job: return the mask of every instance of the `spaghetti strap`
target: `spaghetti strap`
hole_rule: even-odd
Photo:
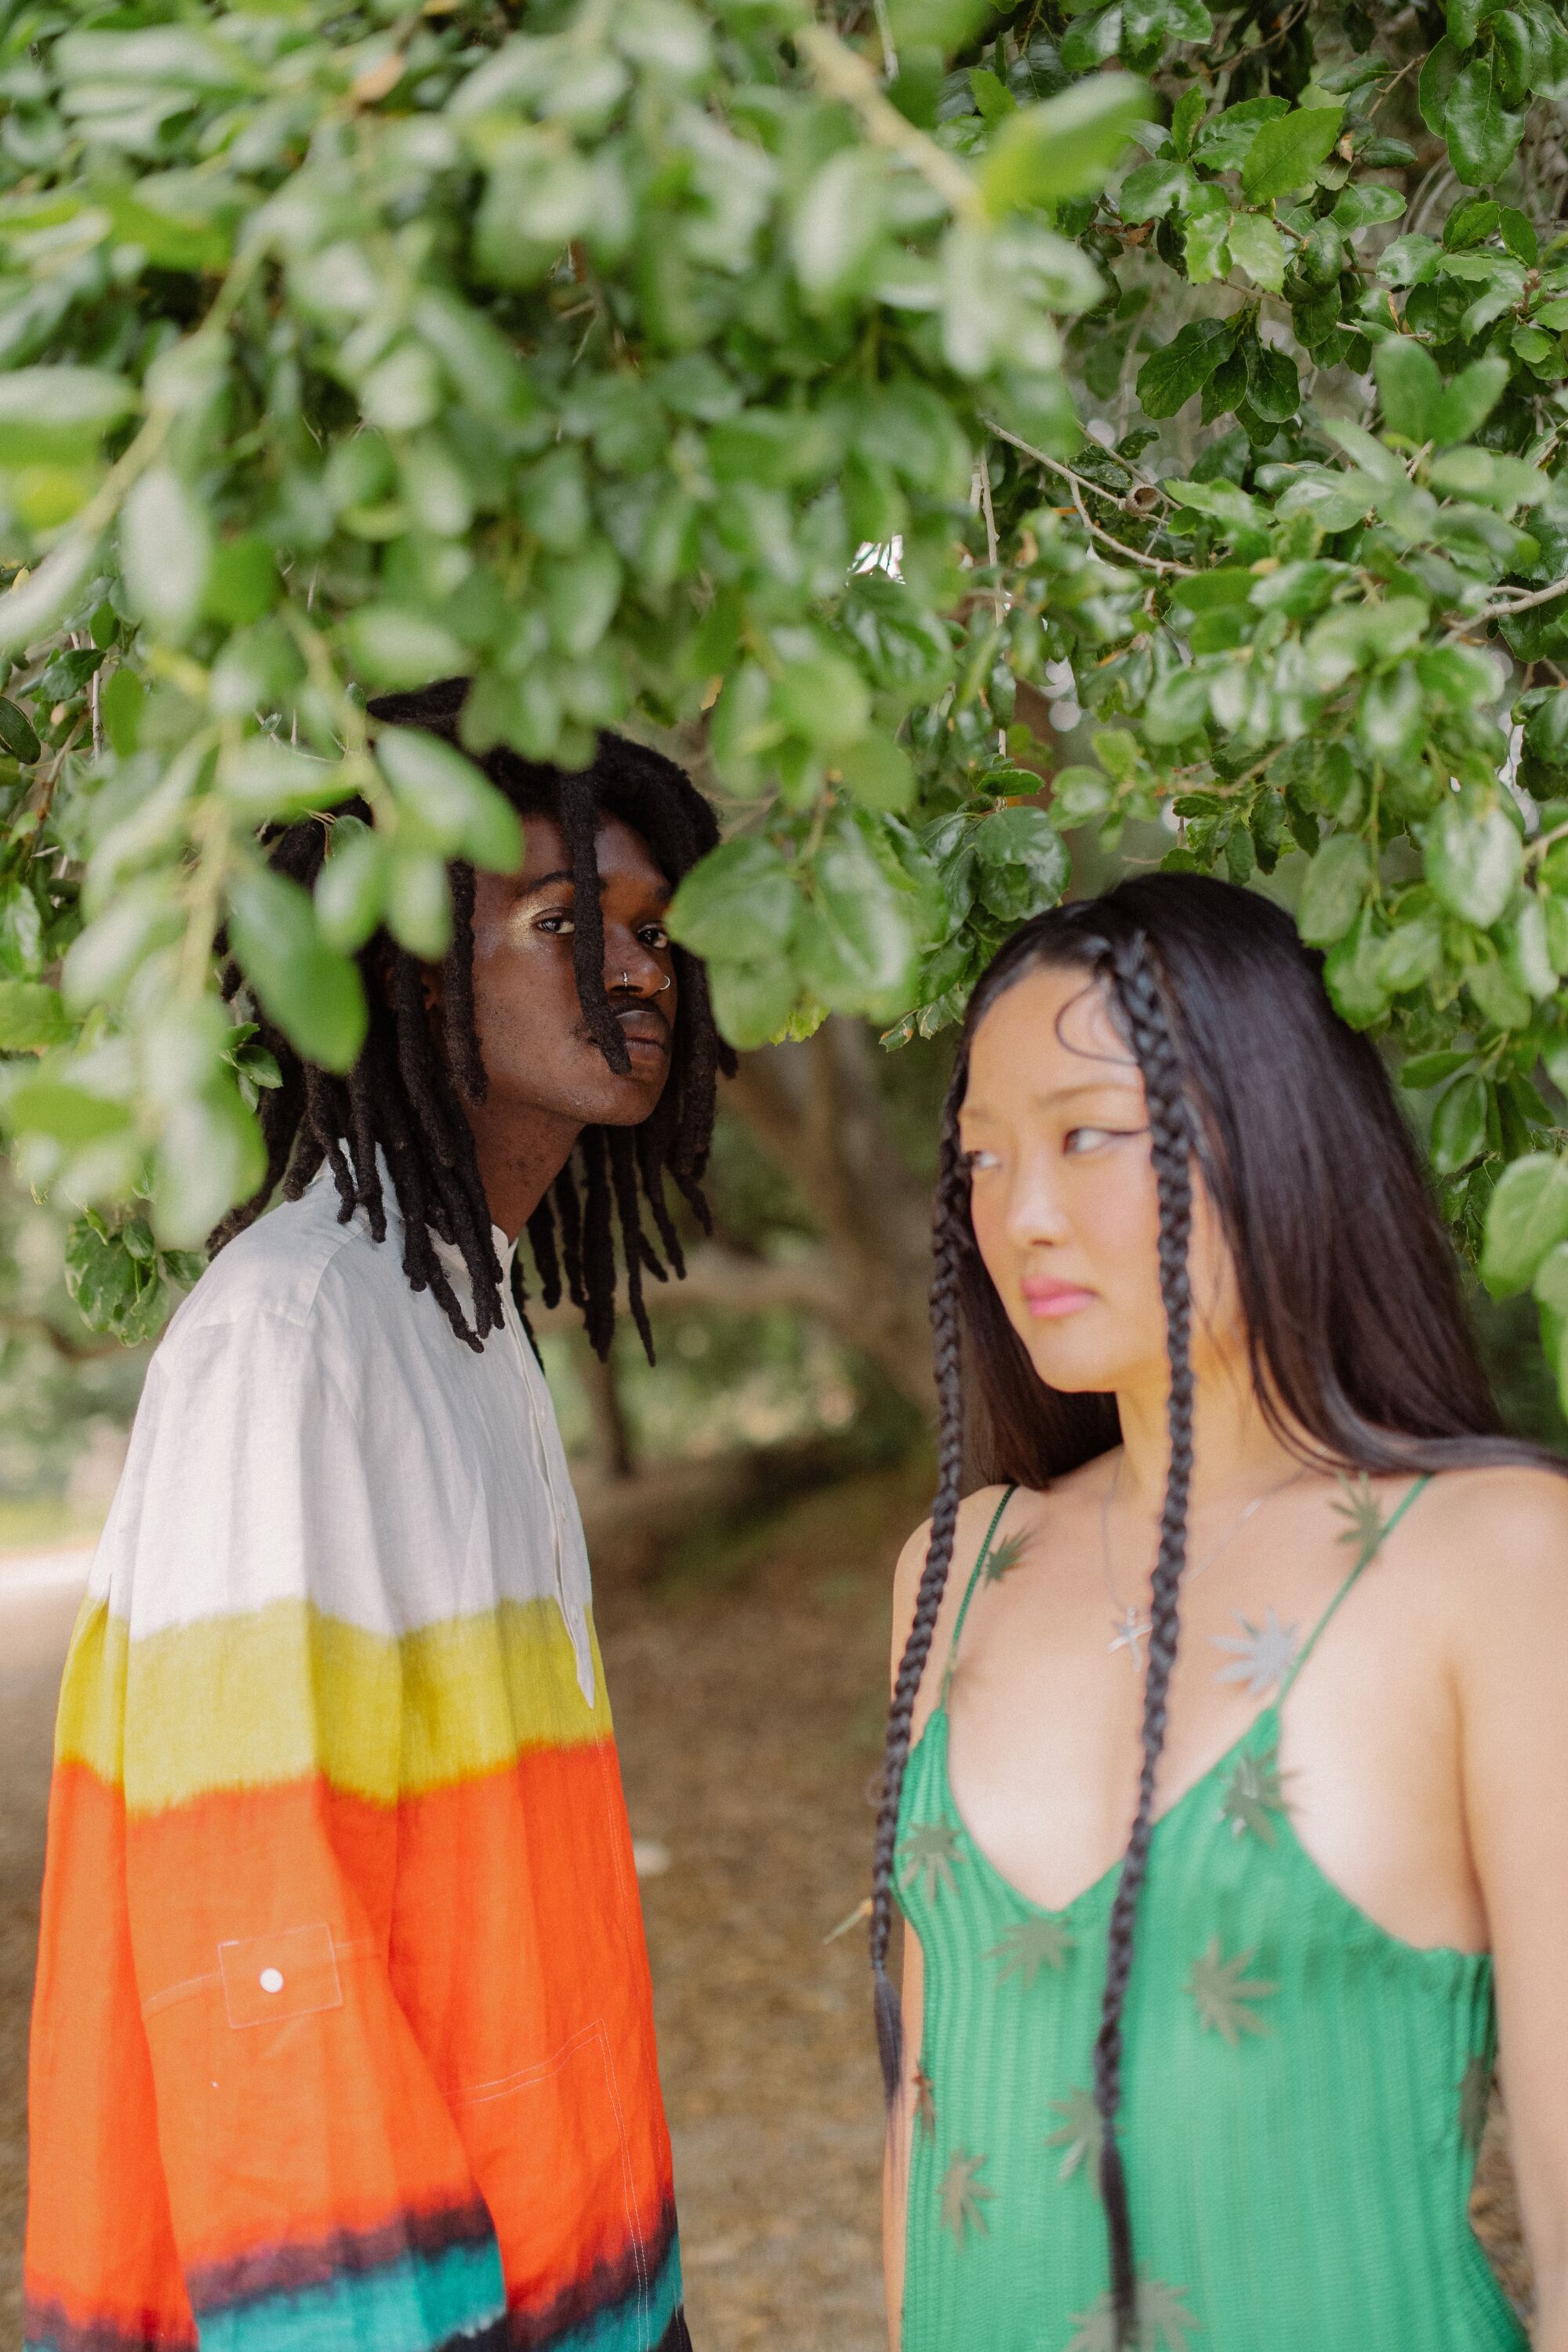
[[[956,1661],[959,1645],[968,1612],[981,1576],[986,1565],[1001,1519],[1018,1486],[1016,1482],[1007,1486],[993,1516],[978,1554],[956,1621],[942,1685],[939,1704],[944,1704]]]
[[[1352,1570],[1329,1603],[1294,1660],[1281,1685],[1274,1704],[1276,1709],[1281,1706],[1293,1683],[1308,1661],[1326,1628],[1366,1568],[1374,1560],[1385,1541],[1430,1480],[1430,1474],[1424,1474],[1415,1481],[1400,1499],[1386,1520],[1381,1522],[1365,1543]]]

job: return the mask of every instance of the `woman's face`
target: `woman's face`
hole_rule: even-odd
[[[972,1043],[968,1087],[960,1115],[960,1141],[970,1171],[973,1225],[985,1267],[1043,1381],[1064,1392],[1125,1391],[1165,1380],[1165,1327],[1157,1276],[1158,1211],[1142,1074],[1109,1013],[1103,990],[1079,971],[1041,968],[1014,982],[985,1013]],[[1233,1269],[1213,1207],[1194,1166],[1194,1225],[1188,1260],[1194,1304],[1194,1356],[1234,1353],[1244,1334]]]

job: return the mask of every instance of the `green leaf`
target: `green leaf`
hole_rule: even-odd
[[[42,1133],[71,1146],[97,1142],[123,1132],[130,1123],[126,1105],[76,1084],[65,1073],[70,1066],[46,1065],[36,1076],[29,1074],[7,1090],[3,1101],[6,1124],[13,1131]]]
[[[799,984],[788,962],[777,959],[764,963],[710,962],[707,972],[717,1022],[722,1034],[737,1048],[747,1050],[781,1039],[801,998]]]
[[[426,962],[437,962],[447,951],[451,935],[451,893],[445,857],[399,837],[392,845],[384,876],[385,925],[401,945]]]
[[[1418,108],[1426,127],[1436,137],[1443,137],[1447,100],[1463,61],[1461,51],[1446,34],[1430,50],[1422,66],[1418,84]]]
[[[1436,364],[1427,351],[1408,335],[1394,335],[1378,344],[1373,353],[1373,367],[1382,401],[1385,428],[1418,445],[1436,438],[1443,386]]]
[[[330,848],[313,893],[319,928],[327,945],[343,954],[353,955],[367,943],[381,921],[387,877],[387,856],[384,841],[372,828],[351,816],[333,824]]]
[[[804,905],[786,859],[772,843],[758,835],[743,835],[719,845],[684,876],[667,913],[670,934],[693,953],[716,963],[747,963],[773,956],[784,963]]]
[[[836,1009],[875,1012],[885,1004],[889,1014],[910,1002],[915,992],[915,920],[911,894],[896,887],[879,860],[859,824],[847,815],[832,821],[812,867],[812,894],[796,942],[797,965],[809,989],[821,1002]]]
[[[1011,115],[1002,125],[978,171],[979,183],[989,209],[996,215],[1017,207],[1093,194],[1103,185],[1137,123],[1150,118],[1153,103],[1146,85],[1128,75],[1099,73],[1056,97]]]
[[[212,535],[206,509],[191,487],[168,466],[150,468],[129,492],[120,520],[120,547],[127,588],[136,609],[159,635],[178,642],[186,635],[198,615],[205,592],[212,554]]]
[[[353,964],[329,947],[321,937],[310,897],[296,884],[270,872],[254,869],[232,877],[228,892],[230,941],[267,1010],[302,1056],[325,1069],[343,1073],[352,1067],[363,1045],[368,1018],[359,974]]]
[[[39,1050],[65,1042],[74,1026],[58,990],[43,982],[20,979],[0,979],[0,1050],[10,1053]]]
[[[460,640],[447,628],[426,613],[388,604],[362,606],[346,622],[343,634],[357,673],[379,688],[413,689],[463,671],[468,656]]]
[[[248,737],[222,754],[216,773],[220,791],[256,824],[268,819],[285,819],[330,806],[350,795],[355,787],[341,764],[309,757],[270,736]]]
[[[1442,392],[1435,421],[1434,436],[1442,446],[1468,441],[1489,416],[1508,384],[1511,372],[1506,360],[1497,354],[1488,354],[1462,369]]]
[[[117,1232],[94,1212],[75,1220],[67,1234],[64,1255],[66,1288],[89,1329],[135,1346],[156,1335],[172,1306],[164,1276],[170,1261],[157,1251],[153,1234],[143,1219],[134,1218]]]
[[[16,760],[25,765],[33,763],[41,757],[42,747],[28,719],[17,705],[5,698],[0,696],[0,746]]]
[[[1439,1175],[1451,1175],[1478,1159],[1485,1150],[1487,1134],[1488,1087],[1479,1076],[1472,1073],[1458,1077],[1440,1097],[1434,1112],[1430,1148],[1433,1166]]]
[[[897,812],[908,809],[916,798],[918,785],[914,769],[906,751],[886,734],[872,732],[837,755],[840,775],[858,802],[870,808]]]
[[[523,829],[514,807],[469,759],[441,739],[421,729],[383,725],[375,737],[375,758],[398,799],[414,812],[435,846],[448,856],[458,856],[484,870],[510,876],[520,872],[523,857]]]
[[[1165,216],[1198,185],[1188,165],[1166,155],[1133,169],[1122,182],[1117,203],[1122,220],[1131,225]]]
[[[1229,222],[1228,243],[1232,259],[1257,285],[1277,294],[1282,289],[1285,267],[1285,251],[1279,229],[1261,214],[1237,213]]]
[[[1465,1066],[1471,1057],[1468,1050],[1462,1048],[1456,1050],[1440,1050],[1410,1057],[1399,1070],[1399,1085],[1411,1090],[1424,1090],[1440,1083]]]
[[[1262,124],[1253,141],[1242,167],[1242,189],[1251,203],[1258,204],[1280,197],[1310,181],[1332,150],[1342,121],[1342,108],[1298,110]]]
[[[98,558],[100,541],[95,534],[79,532],[58,543],[25,580],[18,579],[0,597],[0,656],[12,654],[48,635],[90,577]]]
[[[797,278],[809,301],[820,309],[828,307],[855,286],[881,239],[887,210],[886,169],[868,147],[841,148],[813,175],[796,208],[791,229],[791,253]]]
[[[1005,922],[1020,921],[1058,902],[1069,877],[1069,860],[1066,846],[1049,816],[1038,808],[1021,806],[996,811],[982,819],[971,837],[980,870],[980,894],[989,909]]]
[[[865,735],[870,720],[870,692],[858,668],[841,655],[825,649],[786,664],[773,688],[771,701],[773,713],[790,731],[823,751],[838,752]]]
[[[1425,831],[1426,876],[1436,895],[1449,910],[1481,929],[1488,929],[1502,914],[1522,869],[1522,845],[1518,830],[1499,806],[1469,810],[1455,795],[1445,800]]]
[[[1443,122],[1453,169],[1462,184],[1489,188],[1500,180],[1512,162],[1523,127],[1523,114],[1510,110],[1504,104],[1493,58],[1479,57],[1463,68],[1449,91]]]
[[[51,460],[62,463],[95,454],[105,434],[138,406],[137,392],[123,378],[97,368],[68,364],[12,369],[0,374],[0,465],[10,467]]]
[[[231,1085],[181,1098],[168,1111],[154,1160],[153,1223],[160,1243],[180,1251],[199,1245],[229,1206],[253,1193],[267,1177],[267,1152],[257,1120]]]
[[[1500,1176],[1488,1210],[1480,1266],[1482,1279],[1496,1298],[1516,1295],[1530,1286],[1547,1255],[1568,1239],[1568,1160],[1543,1153],[1531,1153],[1513,1161]]]
[[[1326,948],[1348,933],[1373,881],[1373,861],[1367,845],[1357,834],[1341,833],[1331,835],[1310,862],[1302,883],[1297,918],[1300,936],[1310,944]]]
[[[1234,347],[1236,330],[1231,320],[1207,318],[1187,322],[1166,345],[1149,355],[1137,378],[1137,394],[1146,415],[1155,419],[1173,415],[1202,388]]]

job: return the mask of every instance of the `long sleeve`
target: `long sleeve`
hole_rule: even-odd
[[[154,1360],[124,1478],[73,1643],[61,1701],[32,2060],[33,2158],[26,2273],[28,2346],[61,2352],[197,2345],[205,2352],[420,2352],[505,2339],[500,2249],[447,2097],[399,1999],[392,1965],[401,1775],[410,1724],[405,1646],[378,1597],[344,1572],[395,1538],[372,1448],[308,1328],[262,1314],[187,1330]]]

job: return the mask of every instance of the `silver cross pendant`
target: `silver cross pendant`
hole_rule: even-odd
[[[1140,1644],[1151,1633],[1151,1622],[1141,1616],[1133,1606],[1128,1604],[1112,1622],[1117,1630],[1107,1649],[1112,1653],[1124,1648],[1130,1650],[1134,1669],[1142,1666]]]

